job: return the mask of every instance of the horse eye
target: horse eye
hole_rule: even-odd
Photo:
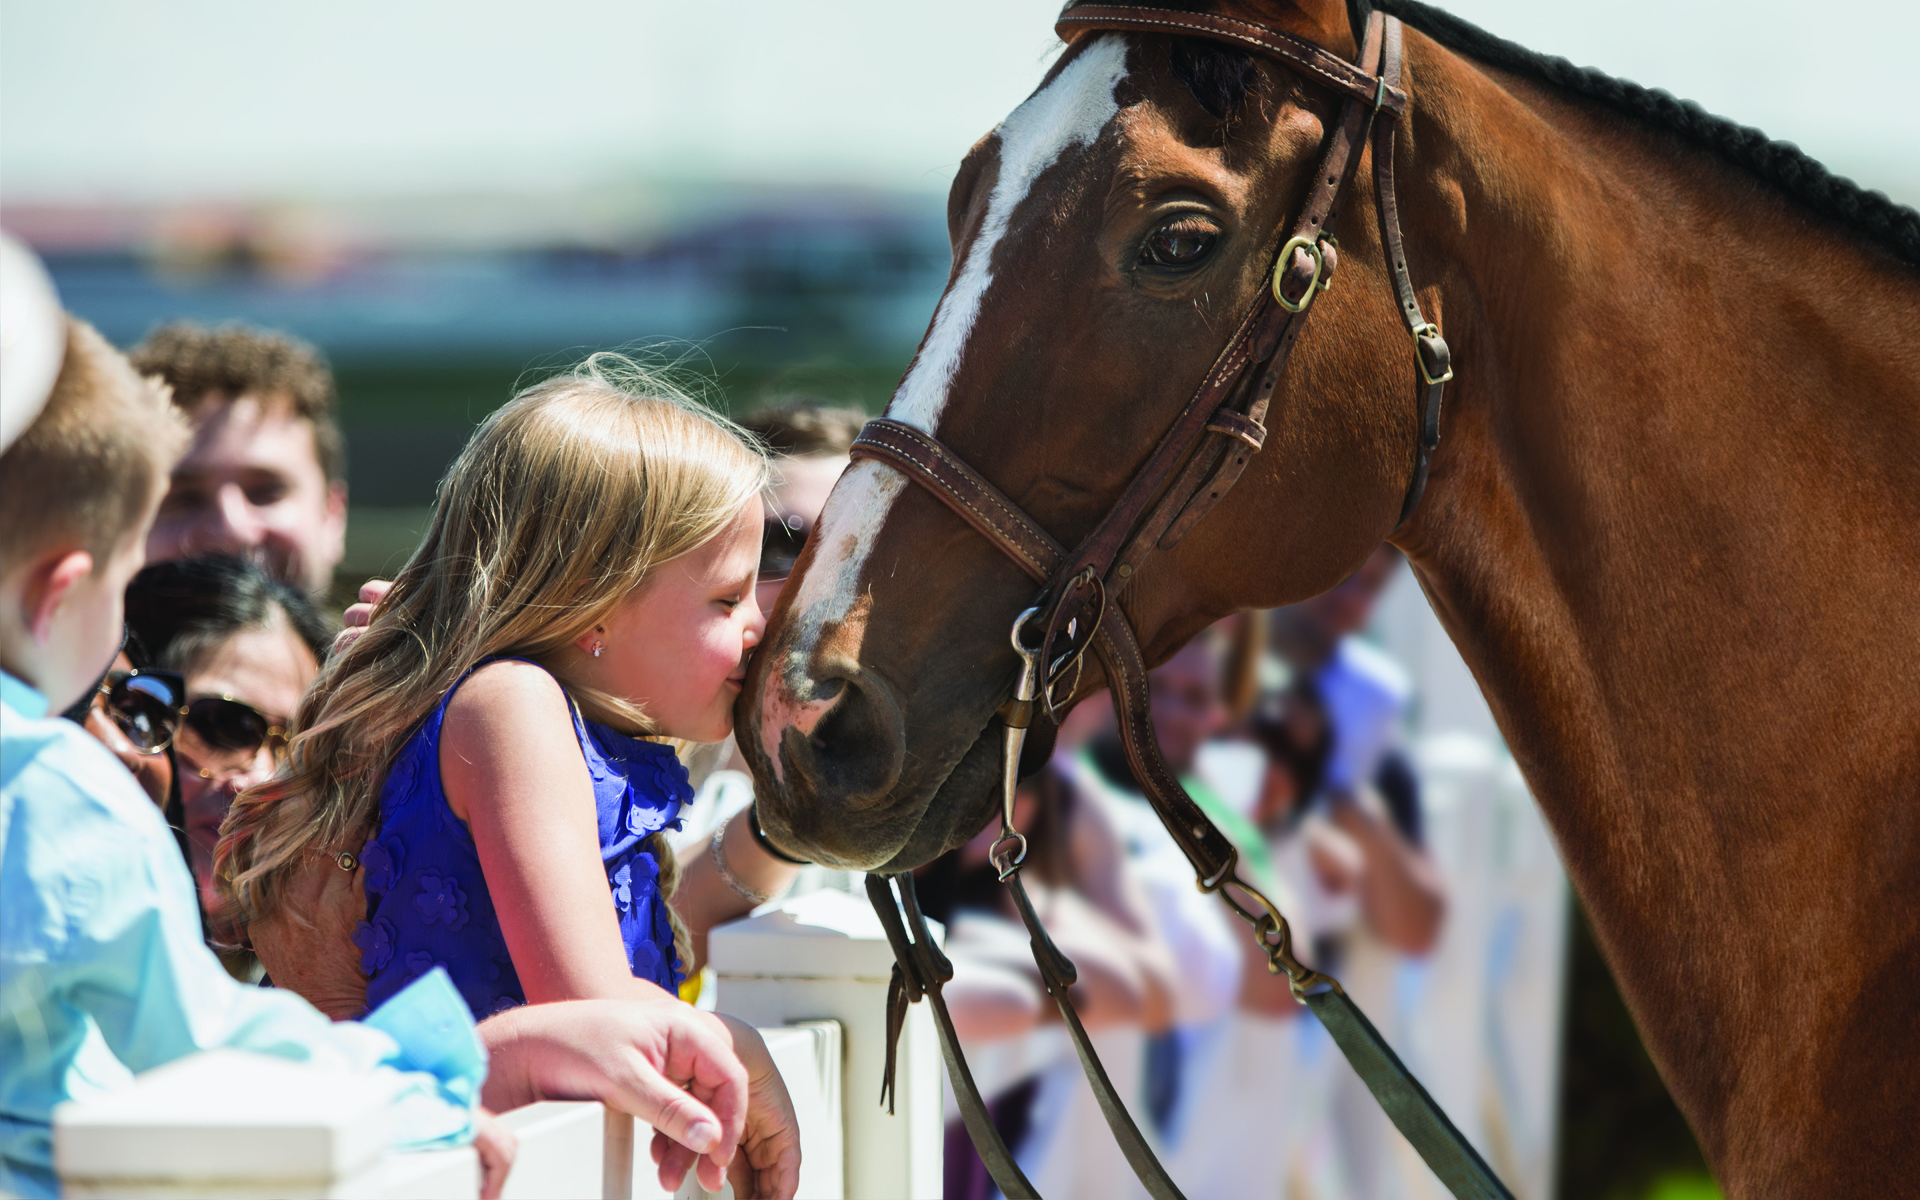
[[[1142,250],[1141,258],[1143,262],[1166,267],[1191,267],[1204,259],[1212,252],[1219,232],[1208,223],[1189,218],[1181,220],[1161,228],[1150,236]]]

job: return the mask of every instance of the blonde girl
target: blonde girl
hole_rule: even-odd
[[[239,917],[258,923],[301,895],[317,857],[357,870],[368,916],[352,934],[371,1007],[436,965],[445,967],[478,1019],[522,1004],[581,998],[659,999],[682,981],[669,907],[675,863],[661,836],[691,795],[686,772],[662,737],[709,743],[727,738],[749,656],[765,628],[754,594],[767,464],[732,427],[617,356],[596,355],[574,373],[525,390],[484,422],[442,483],[430,530],[356,641],[328,664],[301,706],[286,768],[271,782],[240,797],[223,832],[217,873]]]

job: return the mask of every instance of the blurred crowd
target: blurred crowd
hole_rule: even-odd
[[[246,984],[272,983],[246,930],[222,915],[214,870],[222,826],[237,797],[275,776],[302,705],[338,636],[351,639],[385,591],[375,580],[340,625],[325,603],[344,549],[348,499],[332,381],[320,355],[291,336],[247,327],[164,326],[125,354],[137,375],[162,381],[188,430],[144,543],[145,563],[124,588],[125,628],[112,664],[64,713],[112,751],[165,819],[199,895],[203,936],[231,977]],[[1020,786],[1018,821],[1034,845],[1026,877],[1043,922],[1080,971],[1074,998],[1112,1076],[1188,1196],[1359,1197],[1378,1195],[1388,1127],[1361,1084],[1218,898],[1202,893],[1132,777],[1104,694],[1073,709],[1047,766]],[[1406,673],[1365,638],[1374,605],[1399,560],[1385,547],[1337,589],[1291,608],[1230,618],[1151,673],[1154,728],[1164,755],[1195,799],[1237,846],[1243,871],[1289,915],[1299,956],[1358,991],[1390,986],[1393,961],[1432,950],[1446,917],[1447,891],[1424,843],[1421,785],[1401,736],[1411,691]],[[918,891],[957,968],[947,999],[995,1120],[1029,1178],[1052,1200],[1144,1194],[1112,1142],[1028,949],[1026,935],[988,860],[994,828],[919,870]],[[752,784],[727,741],[688,753],[696,792],[671,840],[680,861],[675,911],[690,940],[684,999],[699,1000],[706,930],[798,889],[857,887],[845,876],[779,861],[734,818],[751,804]],[[789,397],[741,421],[773,454],[758,570],[760,607],[770,610],[841,470],[864,414]],[[949,1123],[945,1163],[948,1200],[983,1200],[995,1190],[956,1117]]]
[[[1133,780],[1104,694],[1074,709],[1046,769],[1021,785],[1017,823],[1036,844],[1026,875],[1043,922],[1080,970],[1074,998],[1112,1077],[1156,1137],[1173,1180],[1189,1195],[1364,1197],[1378,1195],[1388,1131],[1369,1094],[1245,929],[1218,899],[1197,889],[1191,868]],[[1301,959],[1348,981],[1392,975],[1349,971],[1356,958],[1426,954],[1437,942],[1447,903],[1443,883],[1423,844],[1420,787],[1399,735],[1410,691],[1404,673],[1360,636],[1397,557],[1384,549],[1335,591],[1295,607],[1230,619],[1191,643],[1150,674],[1154,728],[1163,753],[1187,790],[1238,849],[1243,872],[1287,913]],[[945,924],[956,976],[947,994],[1002,1133],[1034,1184],[1048,1197],[1142,1195],[1097,1108],[1030,956],[1025,933],[987,858],[995,827],[920,871],[922,904]],[[988,1197],[994,1189],[958,1122],[949,1126],[948,1197]]]

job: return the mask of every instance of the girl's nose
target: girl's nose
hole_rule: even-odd
[[[744,633],[744,647],[750,650],[757,646],[763,639],[767,623],[766,613],[760,605],[755,591],[749,590],[747,604],[751,606],[751,611],[748,615]]]

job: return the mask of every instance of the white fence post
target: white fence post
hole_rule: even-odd
[[[65,1197],[357,1198],[361,1200],[456,1200],[478,1196],[478,1161],[471,1147],[439,1151],[392,1153],[388,1128],[391,1087],[377,1081],[264,1055],[228,1050],[195,1055],[144,1074],[124,1089],[61,1106],[54,1114],[55,1162]],[[502,1115],[519,1140],[519,1155],[504,1188],[504,1200],[595,1197],[611,1200],[667,1200],[646,1147],[652,1130],[595,1102],[545,1102]],[[760,1030],[801,1115],[803,1164],[800,1196],[841,1195],[840,1026],[829,1020]],[[711,1200],[691,1173],[672,1200]]]
[[[472,1148],[399,1155],[388,1154],[391,1084],[254,1053],[226,1050],[197,1054],[142,1075],[126,1087],[85,1101],[63,1103],[53,1113],[55,1163],[65,1197],[477,1197],[479,1164]]]
[[[894,1115],[878,1102],[886,1049],[885,1010],[893,957],[878,919],[866,904],[841,891],[823,890],[786,901],[754,917],[717,928],[709,936],[709,957],[717,979],[717,1009],[755,1025],[770,1036],[773,1027],[822,1020],[837,1022],[845,1034],[844,1080],[850,1096],[843,1103],[844,1156],[840,1164],[809,1156],[803,1164],[799,1196],[899,1200],[939,1196],[943,1185],[942,1061],[927,1005],[911,1005],[898,1050]],[[819,1121],[796,1095],[804,1140]],[[810,1143],[825,1146],[832,1140],[816,1133]]]
[[[635,1164],[635,1120],[631,1115],[614,1109],[603,1109],[602,1127],[603,1135],[600,1197],[604,1200],[633,1200]]]

